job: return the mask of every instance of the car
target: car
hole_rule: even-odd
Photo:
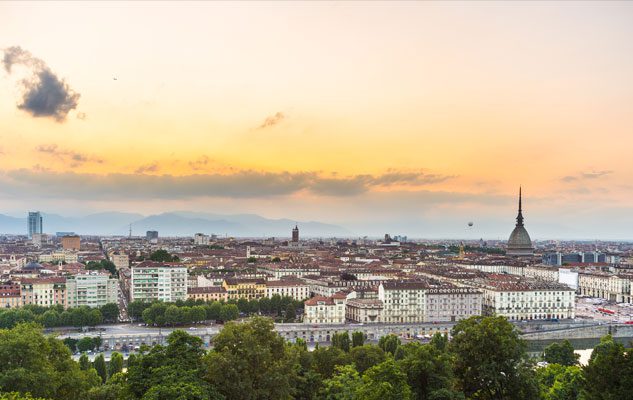
[[[197,330],[197,328],[195,327],[189,327],[189,330]]]

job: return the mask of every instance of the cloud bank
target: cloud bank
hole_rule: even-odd
[[[6,171],[0,174],[0,182],[6,195],[52,196],[73,199],[120,199],[122,195],[127,198],[146,199],[184,199],[200,197],[237,198],[261,198],[290,195],[303,191],[320,196],[342,197],[358,195],[374,189],[401,186],[419,187],[433,184],[452,178],[447,176],[411,172],[401,173],[393,171],[380,175],[359,175],[347,177],[324,177],[314,172],[265,172],[245,170],[229,174],[197,174],[182,176],[166,175],[149,175],[142,172],[151,172],[158,167],[153,164],[139,168],[135,174],[110,174],[104,175],[80,173],[22,169]],[[43,147],[40,151],[51,152],[58,151],[56,146]]]
[[[18,46],[13,46],[3,50],[3,64],[6,71],[11,75],[13,66],[18,65],[26,67],[29,72],[29,76],[21,80],[23,92],[21,102],[17,103],[18,108],[27,112],[35,117],[49,117],[59,122],[63,122],[70,111],[77,108],[80,94],[73,91],[65,81],[52,72],[45,62]]]

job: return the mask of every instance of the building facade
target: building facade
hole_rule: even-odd
[[[86,306],[94,308],[101,307],[106,304],[111,303],[118,304],[118,280],[106,273],[91,272],[87,273],[77,274],[67,278],[66,286],[67,290],[67,301],[68,307],[73,307]]]
[[[146,261],[131,267],[130,301],[138,300],[148,302],[158,300],[166,302],[174,302],[178,300],[186,300],[187,296],[187,268],[181,265],[172,265],[156,262]]]

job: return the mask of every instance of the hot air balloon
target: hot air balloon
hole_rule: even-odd
[[[468,226],[471,227],[475,224],[472,222],[468,222]]]

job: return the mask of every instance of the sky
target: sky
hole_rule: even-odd
[[[8,2],[0,4],[0,214],[23,216],[29,209],[75,216],[104,211],[152,213],[185,210],[225,213],[255,213],[265,216],[341,224],[359,235],[402,234],[412,237],[507,238],[513,227],[519,186],[523,186],[525,226],[534,238],[633,239],[633,2],[234,2],[129,2]]]

